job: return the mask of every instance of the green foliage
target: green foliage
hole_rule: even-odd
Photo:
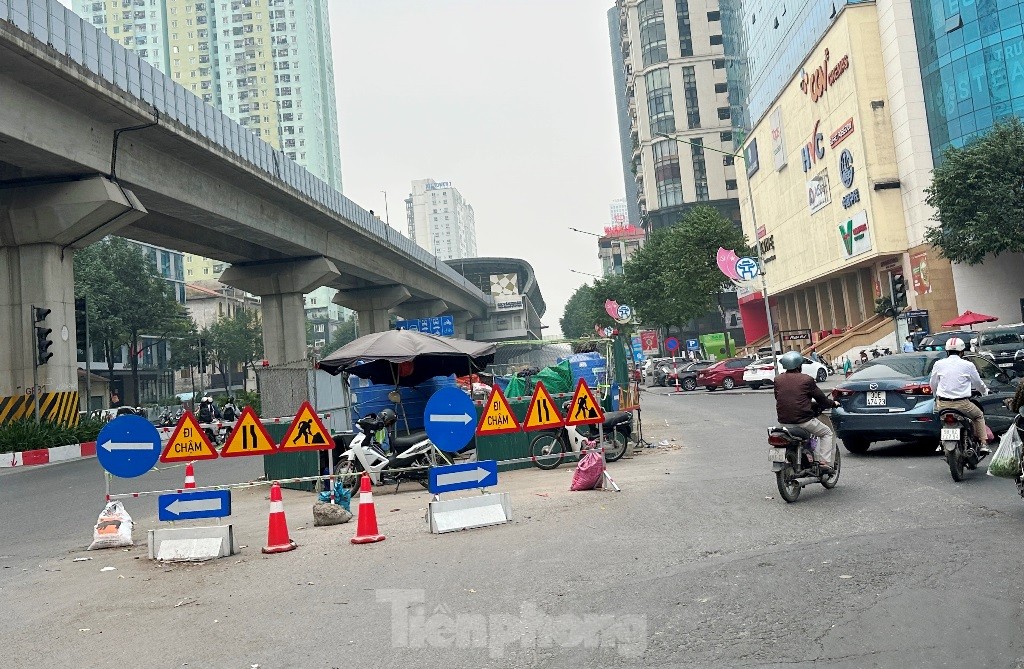
[[[883,297],[875,300],[874,314],[893,318],[896,313],[893,307],[893,303],[889,297]]]
[[[236,400],[235,404],[240,411],[246,406],[251,406],[257,415],[261,415],[261,398],[259,393],[257,392],[243,390],[234,394]]]
[[[937,210],[936,219],[939,225],[926,231],[926,240],[940,249],[943,256],[956,263],[979,264],[989,254],[1024,252],[1024,123],[1016,116],[997,124],[988,133],[960,148],[950,147],[945,152],[941,163],[934,168],[932,185],[927,189],[927,203]]]
[[[593,286],[585,284],[577,288],[566,304],[563,315],[559,320],[559,324],[563,337],[573,339],[593,334],[595,322],[594,306],[596,302]]]
[[[702,205],[690,209],[679,224],[655,232],[650,239],[625,265],[625,288],[627,303],[634,307],[645,323],[664,325],[682,325],[711,311],[717,304],[717,295],[728,282],[717,266],[716,257],[719,248],[734,249],[741,255],[748,251],[745,238],[733,222],[723,216],[714,208]]]
[[[354,316],[342,321],[332,335],[330,340],[321,353],[321,357],[325,356],[333,352],[357,338],[357,328]]]
[[[94,441],[105,423],[97,419],[82,417],[76,427],[68,427],[49,421],[43,421],[38,424],[32,419],[12,421],[0,426],[0,453],[19,452]]]
[[[233,317],[222,317],[203,332],[202,336],[207,344],[208,351],[204,349],[204,356],[208,355],[227,382],[228,372],[236,370],[240,366],[255,369],[257,360],[262,358],[263,353],[262,338],[262,327],[258,314],[253,310],[240,309]]]

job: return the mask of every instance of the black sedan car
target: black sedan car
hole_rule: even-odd
[[[867,451],[872,442],[892,440],[937,442],[940,430],[929,380],[934,363],[946,356],[945,351],[889,355],[869,361],[832,391],[832,397],[841,404],[832,410],[831,420],[836,433],[848,451],[859,454]],[[1020,381],[1013,372],[1001,369],[985,358],[970,355],[966,358],[975,364],[982,379],[990,390],[990,394],[976,399],[985,413],[988,426],[998,435],[1007,430],[1014,418],[1002,401],[1011,396]]]
[[[693,362],[680,359],[673,365],[671,360],[661,363],[654,371],[654,383],[660,386],[675,386],[677,381],[684,390],[691,391],[696,389],[697,385],[696,377],[699,372],[715,364],[713,361],[699,361]]]

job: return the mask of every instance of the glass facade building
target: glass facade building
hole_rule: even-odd
[[[939,163],[943,151],[950,146],[960,146],[987,130],[999,119],[1013,115],[1024,115],[1024,36],[1021,1],[1015,0],[912,0],[912,5],[933,159]]]

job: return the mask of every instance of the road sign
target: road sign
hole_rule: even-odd
[[[533,396],[523,423],[523,430],[528,431],[560,428],[564,424],[564,420],[559,411],[555,402],[542,383],[538,382],[535,387]]]
[[[441,317],[441,335],[452,337],[455,335],[454,320],[454,316],[450,315],[445,315]]]
[[[488,400],[476,429],[476,435],[481,436],[496,435],[516,432],[520,430],[520,426],[499,386],[495,385]]]
[[[665,346],[668,351],[673,352],[679,349],[680,344],[679,340],[675,337],[668,337],[665,341]]]
[[[699,351],[700,345],[698,339],[686,339],[686,349],[689,351]]]
[[[186,411],[179,421],[172,435],[159,458],[163,462],[170,462],[215,459],[218,455],[207,434],[199,425],[197,420],[191,411]]]
[[[297,412],[279,447],[281,451],[320,450],[332,449],[335,442],[309,402],[304,401]]]
[[[252,455],[264,455],[277,452],[277,447],[256,415],[252,408],[247,406],[241,414],[220,452],[220,457],[230,457]]]
[[[497,462],[493,460],[487,460],[440,467],[431,467],[429,471],[429,490],[433,495],[464,490],[497,486],[498,478]]]
[[[586,382],[581,378],[579,380],[566,416],[565,425],[571,426],[602,423],[604,419],[603,411]]]
[[[610,326],[606,326],[603,330],[602,332],[604,336],[604,337],[608,338],[612,337],[614,333],[614,329]]]
[[[439,390],[432,394],[427,403],[424,412],[424,423],[427,434],[431,441],[440,449],[447,452],[457,452],[467,445],[473,438],[476,427],[476,408],[468,394],[459,387],[447,387]]]
[[[158,431],[148,420],[136,415],[123,415],[112,420],[100,431],[96,441],[97,458],[104,469],[111,474],[123,478],[132,478],[140,476],[151,470],[159,459],[161,442]]]
[[[216,490],[212,491],[200,491],[166,494],[158,496],[158,520],[163,521],[170,521],[220,517],[225,517],[231,515],[231,495],[229,490]]]

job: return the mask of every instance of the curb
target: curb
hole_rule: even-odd
[[[73,460],[96,456],[96,442],[86,442],[78,444],[74,444],[44,449],[31,450],[19,452],[7,453],[0,455],[0,468],[8,468],[41,465],[57,462]]]

